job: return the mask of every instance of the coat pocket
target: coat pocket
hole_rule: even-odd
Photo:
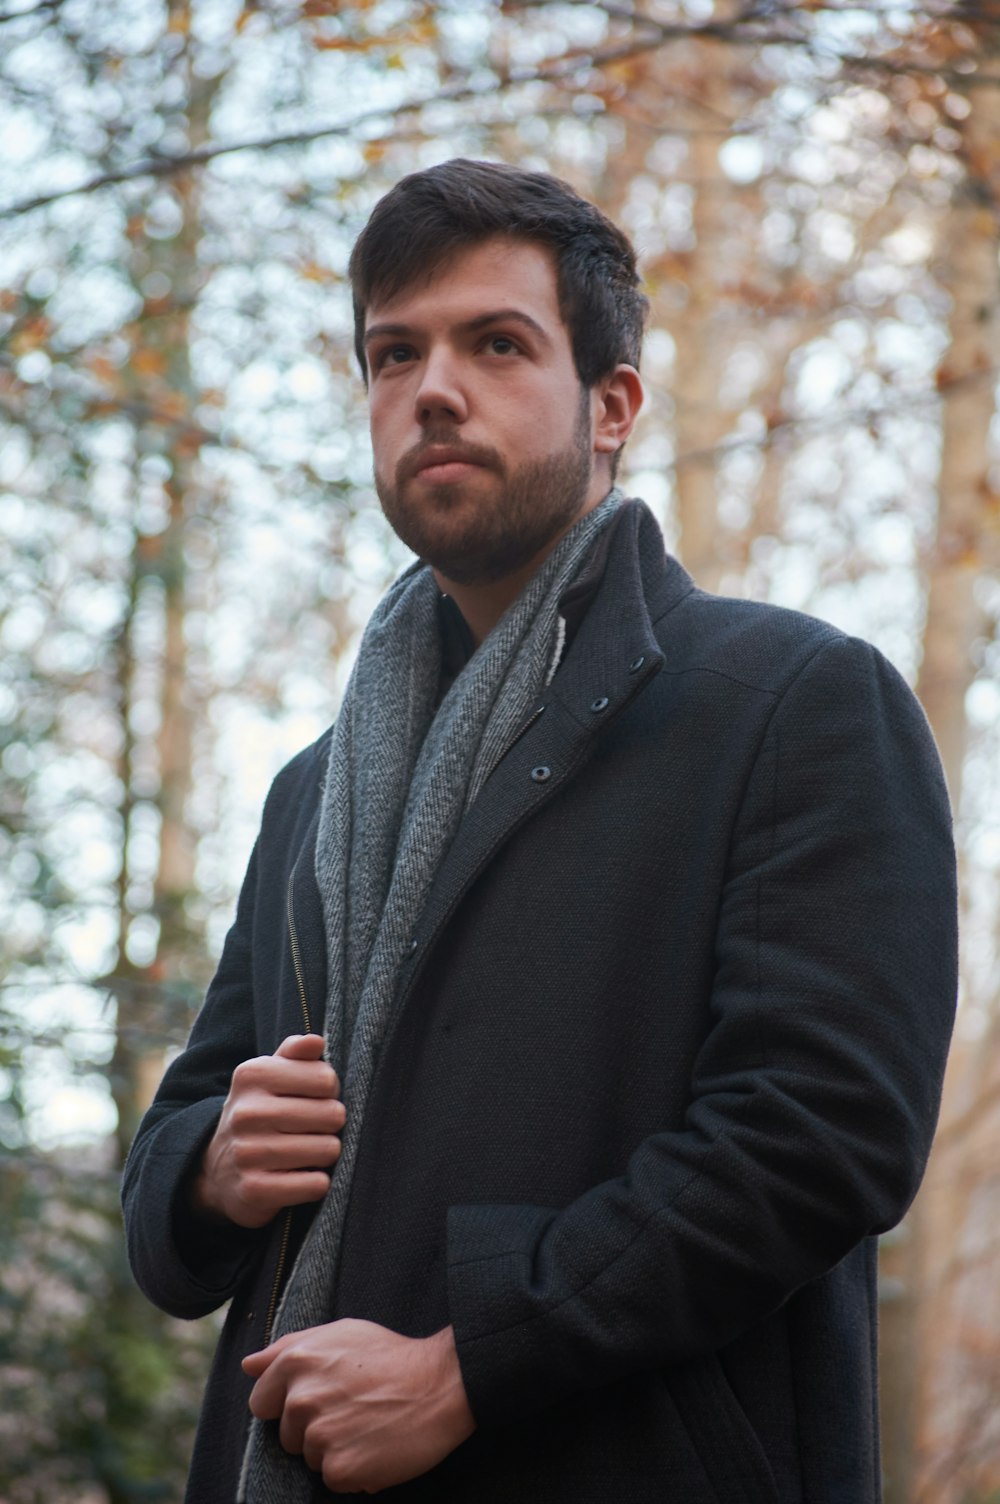
[[[668,1370],[664,1376],[678,1413],[720,1504],[786,1504],[779,1498],[773,1473],[760,1441],[730,1385],[717,1357],[708,1355]]]

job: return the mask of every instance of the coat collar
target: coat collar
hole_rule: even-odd
[[[653,623],[694,588],[690,577],[665,553],[661,531],[642,501],[627,501],[613,529],[601,582],[563,663],[519,735],[511,743],[465,817],[435,880],[404,966],[404,991],[408,991],[427,954],[466,890],[510,836],[545,805],[576,775],[605,731],[659,673],[665,659],[653,633]]]

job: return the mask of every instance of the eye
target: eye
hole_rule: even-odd
[[[411,346],[404,344],[394,344],[377,350],[371,358],[372,369],[378,370],[388,365],[400,365],[405,363],[413,357],[413,350]]]
[[[491,352],[500,355],[518,353],[519,347],[511,337],[500,334],[495,334],[488,337],[487,345]]]

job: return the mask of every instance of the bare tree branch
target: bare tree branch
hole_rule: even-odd
[[[483,96],[482,83],[462,83],[393,107],[382,107],[366,110],[341,123],[226,143],[211,143],[179,155],[154,155],[95,176],[84,183],[28,198],[0,208],[0,219],[13,218],[72,196],[92,193],[104,187],[148,177],[166,177],[188,168],[199,167],[220,157],[244,151],[268,150],[283,146],[302,145],[323,139],[349,135],[366,125],[381,120],[415,114],[433,105],[463,102]],[[658,49],[663,44],[658,37],[639,39],[597,52],[568,55],[547,66],[511,70],[499,78],[498,88],[504,90],[533,83],[555,82],[586,70],[592,70]]]
[[[737,436],[700,450],[690,450],[679,455],[664,468],[669,474],[689,465],[715,464],[734,453],[757,450],[763,452],[787,433],[819,433],[873,425],[893,417],[912,414],[922,407],[932,407],[955,392],[987,381],[995,383],[1000,375],[1000,368],[991,368],[973,372],[918,391],[901,394],[898,402],[890,402],[832,413],[828,416],[787,417],[770,424],[765,436]]]
[[[44,14],[50,14],[58,12],[64,4],[64,0],[39,0],[39,3],[29,10],[0,12],[0,25],[33,19]]]
[[[1000,87],[1000,76],[907,63],[891,58],[840,53],[827,44],[817,49],[817,38],[802,31],[801,17],[788,10],[778,13],[795,20],[795,29],[762,30],[763,22],[774,22],[775,8],[767,3],[747,6],[737,19],[691,25],[661,22],[610,3],[600,7],[609,17],[628,21],[646,33],[593,52],[572,52],[544,66],[509,70],[499,76],[494,94],[534,83],[555,83],[660,49],[671,42],[696,39],[714,39],[740,46],[807,46],[849,73],[856,71],[906,75],[919,74],[945,79],[958,87]],[[177,155],[156,154],[97,174],[81,184],[37,195],[0,207],[0,220],[14,218],[65,199],[144,178],[164,178],[235,153],[304,145],[323,139],[347,136],[379,120],[407,117],[439,104],[459,103],[484,97],[481,83],[462,82],[397,106],[368,109],[340,123],[228,142],[211,143]],[[46,4],[60,5],[63,0],[42,0]],[[525,9],[542,0],[526,0]]]

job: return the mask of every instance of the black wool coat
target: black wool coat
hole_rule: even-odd
[[[898,1221],[916,1190],[932,1137],[956,993],[955,875],[947,798],[928,725],[907,686],[874,648],[797,613],[705,595],[669,556],[649,512],[629,503],[611,533],[603,579],[542,705],[488,780],[446,858],[401,968],[393,1026],[381,1049],[346,1221],[335,1315],[363,1317],[416,1336],[452,1323],[477,1433],[428,1476],[388,1492],[410,1502],[497,1504],[873,1504],[878,1499],[875,1236]],[[233,1500],[248,1418],[240,1357],[261,1345],[311,1208],[277,1218],[267,1230],[220,1234],[193,1222],[186,1193],[239,1061],[274,1049],[287,1033],[322,1028],[326,962],[312,851],[328,736],[294,760],[276,779],[220,966],[185,1052],[172,1064],[135,1140],[123,1187],[130,1255],[139,1284],[167,1312],[194,1318],[232,1300],[206,1397],[187,1497],[198,1504]]]

